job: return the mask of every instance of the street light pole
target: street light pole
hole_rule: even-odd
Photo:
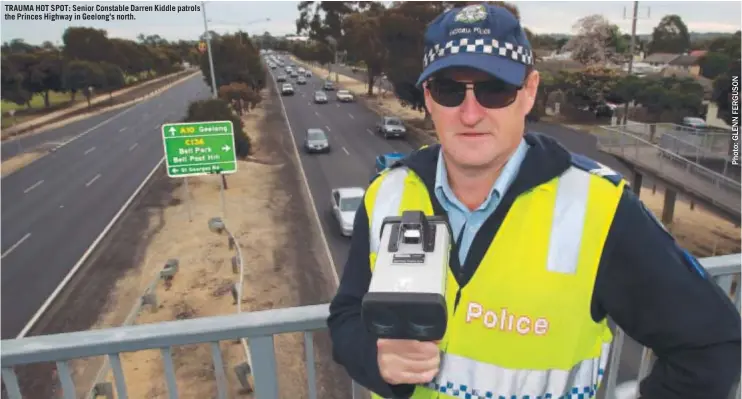
[[[214,66],[211,46],[210,35],[208,28],[206,15],[205,12],[205,2],[202,2],[202,10],[204,25],[205,32],[205,36],[207,43],[207,47],[210,70],[212,84],[212,88],[213,98],[218,98],[218,91],[216,85]]]
[[[632,29],[630,43],[630,56],[627,71],[629,76],[631,76],[633,68],[634,55],[636,40],[636,29],[638,14],[638,1],[634,1],[633,15],[632,20]],[[622,123],[625,126],[628,122],[628,117],[629,105],[630,101],[626,101],[624,108],[624,113]]]

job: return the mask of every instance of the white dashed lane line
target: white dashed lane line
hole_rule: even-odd
[[[92,147],[90,148],[84,152],[84,155],[86,155],[95,150],[96,147]]]
[[[134,143],[129,149],[129,151],[132,151],[138,144],[139,143]]]
[[[348,114],[351,119],[354,119],[354,116],[352,114]]]
[[[348,151],[345,147],[342,147],[343,151],[347,154],[345,155],[350,155]]]
[[[13,245],[4,253],[0,257],[0,259],[4,258],[19,246],[31,236],[31,233],[28,233],[24,236],[17,242]]]
[[[101,174],[97,174],[97,175],[88,182],[87,182],[85,186],[88,187],[94,183],[97,180],[101,177]]]
[[[27,193],[41,185],[44,181],[45,180],[40,180],[38,181],[29,187],[24,190],[24,194],[28,194]]]

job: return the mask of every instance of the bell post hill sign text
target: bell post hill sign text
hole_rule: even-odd
[[[233,125],[231,121],[210,121],[206,122],[172,123],[162,125],[163,142],[166,160],[167,172],[169,177],[182,177],[215,174],[229,174],[237,171]]]

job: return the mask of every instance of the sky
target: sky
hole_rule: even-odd
[[[18,37],[31,44],[40,44],[46,40],[60,45],[62,34],[68,26],[85,26],[108,30],[108,36],[133,39],[140,33],[147,35],[157,34],[168,40],[196,40],[204,30],[203,14],[199,11],[170,12],[166,11],[146,11],[134,12],[135,21],[88,21],[8,20],[7,14],[19,14],[7,11],[7,5],[65,4],[78,6],[83,5],[154,5],[171,4],[177,6],[202,4],[199,2],[120,2],[116,1],[38,2],[3,2],[2,7],[3,18],[0,27],[0,36],[3,43]],[[274,35],[293,34],[298,13],[297,9],[298,1],[223,1],[219,2],[207,2],[205,7],[209,29],[222,34],[242,30],[255,35],[267,31]],[[519,7],[523,24],[536,33],[573,33],[572,27],[580,18],[593,14],[600,14],[619,26],[625,32],[630,33],[633,1],[548,2],[542,1],[513,1]],[[701,32],[733,32],[741,29],[742,5],[739,1],[691,1],[659,2],[641,1],[639,5],[637,34],[650,34],[663,16],[669,14],[677,14],[684,20],[690,31]],[[72,12],[57,11],[56,14],[72,14]],[[42,16],[44,12],[25,13]]]

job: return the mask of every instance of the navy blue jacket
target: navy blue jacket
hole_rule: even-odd
[[[673,238],[644,206],[628,187],[622,195],[602,255],[591,302],[591,317],[597,322],[609,317],[634,340],[653,349],[658,359],[650,374],[640,386],[641,399],[725,399],[740,375],[740,314],[722,290],[710,279],[694,257],[678,246]],[[381,378],[377,361],[376,339],[367,332],[361,320],[361,301],[370,284],[368,215],[362,205],[356,215],[351,246],[336,295],[331,302],[328,323],[332,341],[334,360],[343,366],[354,380],[384,397],[408,397],[415,388],[411,385],[391,386]],[[522,193],[559,175],[572,165],[588,169],[598,166],[593,160],[571,154],[554,140],[546,136],[527,134],[526,139],[531,147],[515,180],[495,211],[480,228],[463,265],[463,272],[457,278],[462,286],[469,281],[513,202]],[[439,146],[435,145],[412,153],[402,162],[418,174],[432,194]],[[608,176],[615,184],[619,176]],[[438,201],[431,194],[431,201]]]

